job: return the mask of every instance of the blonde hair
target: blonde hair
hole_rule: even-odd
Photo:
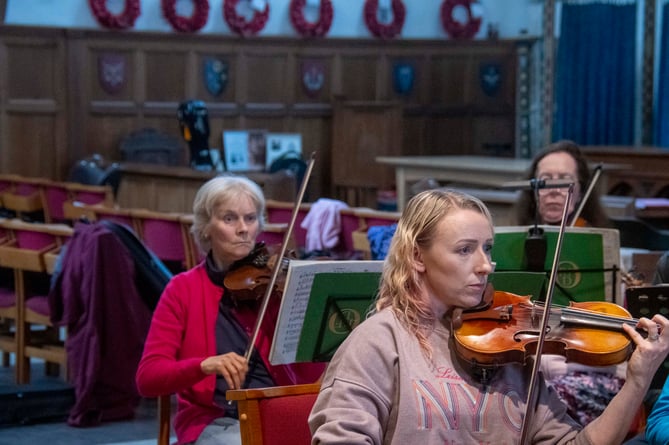
[[[264,228],[265,199],[261,188],[256,183],[244,176],[222,175],[211,179],[201,186],[195,197],[193,206],[194,220],[191,230],[195,240],[202,252],[207,253],[211,248],[211,239],[205,235],[206,229],[216,208],[220,205],[240,196],[248,196],[253,202],[257,212],[260,230]]]
[[[402,214],[385,260],[376,307],[377,311],[390,307],[403,325],[416,336],[427,357],[431,360],[432,352],[427,339],[428,332],[436,320],[436,316],[425,294],[423,284],[418,273],[413,265],[416,249],[429,249],[437,235],[438,226],[442,219],[456,209],[473,210],[484,215],[493,227],[492,218],[485,204],[477,198],[457,191],[445,189],[423,191],[411,199]]]

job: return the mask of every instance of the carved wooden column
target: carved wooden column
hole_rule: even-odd
[[[528,159],[532,157],[530,141],[530,132],[531,128],[530,123],[531,85],[531,42],[524,41],[517,44],[516,93],[516,157]]]
[[[656,0],[644,0],[644,5],[642,61],[642,80],[641,111],[642,145],[653,145],[653,119],[654,75],[655,32]]]
[[[542,65],[543,69],[543,92],[542,96],[543,102],[543,116],[542,120],[543,124],[543,145],[549,144],[552,139],[552,129],[554,102],[554,83],[555,61],[555,34],[554,30],[555,12],[555,0],[545,0],[543,12],[543,61]]]

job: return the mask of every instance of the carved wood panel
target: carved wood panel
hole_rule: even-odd
[[[63,180],[71,164],[96,152],[111,161],[121,160],[119,142],[129,133],[149,127],[182,139],[176,117],[178,102],[191,99],[205,100],[210,114],[210,147],[220,147],[222,130],[261,128],[281,132],[301,132],[304,153],[319,152],[310,187],[310,197],[330,196],[336,175],[327,161],[341,155],[333,150],[333,96],[352,101],[379,103],[391,101],[401,104],[399,125],[378,121],[375,129],[398,135],[391,148],[380,154],[486,154],[514,143],[514,115],[516,43],[512,41],[478,41],[474,42],[343,40],[321,39],[305,45],[302,40],[279,38],[240,39],[221,36],[83,31],[40,30],[0,26],[0,50],[7,63],[0,67],[0,171],[40,174]],[[479,70],[484,63],[496,63],[503,71],[499,91],[492,96],[481,91]],[[104,58],[123,62],[123,77],[115,89],[106,84],[102,66]],[[225,80],[218,92],[206,83],[207,63],[213,60],[225,65]],[[399,90],[393,72],[398,63],[413,67],[413,86],[406,92]],[[42,171],[24,162],[21,149],[38,145],[42,159],[50,159]],[[308,79],[315,89],[311,92],[305,87],[304,64],[317,64],[315,75]],[[353,183],[361,175],[354,168],[345,183]],[[390,186],[385,181],[374,187]],[[368,158],[359,162],[374,163]]]

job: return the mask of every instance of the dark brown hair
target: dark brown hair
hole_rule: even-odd
[[[570,155],[576,161],[578,180],[582,193],[585,193],[591,178],[591,172],[586,158],[579,146],[574,141],[564,140],[560,140],[546,147],[535,156],[527,173],[526,179],[530,179],[535,178],[538,164],[545,157],[550,154],[564,152]],[[587,200],[580,215],[590,226],[597,227],[609,227],[611,224],[600,202],[600,194],[596,186],[591,195]],[[516,206],[517,224],[522,225],[531,225],[535,223],[535,214],[537,211],[537,204],[533,190],[523,190]],[[577,209],[580,203],[576,203]]]

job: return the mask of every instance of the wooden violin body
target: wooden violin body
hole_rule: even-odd
[[[544,307],[541,303],[532,302],[529,297],[499,291],[495,291],[492,304],[481,310],[462,313],[462,325],[453,332],[456,352],[467,362],[481,366],[494,366],[510,363],[525,363],[528,357],[536,353]],[[593,366],[608,366],[625,361],[632,352],[633,344],[622,328],[623,323],[636,326],[637,322],[625,309],[613,303],[602,301],[573,303],[567,307],[551,307],[543,347],[543,353],[563,355],[567,360]]]
[[[224,279],[224,285],[231,293],[233,300],[238,301],[249,301],[260,300],[265,294],[272,277],[272,272],[277,260],[276,248],[267,246],[263,243],[259,243],[255,249],[247,258],[244,264],[240,265],[229,272]],[[279,275],[278,275],[272,292],[284,288],[288,259],[283,257]]]

